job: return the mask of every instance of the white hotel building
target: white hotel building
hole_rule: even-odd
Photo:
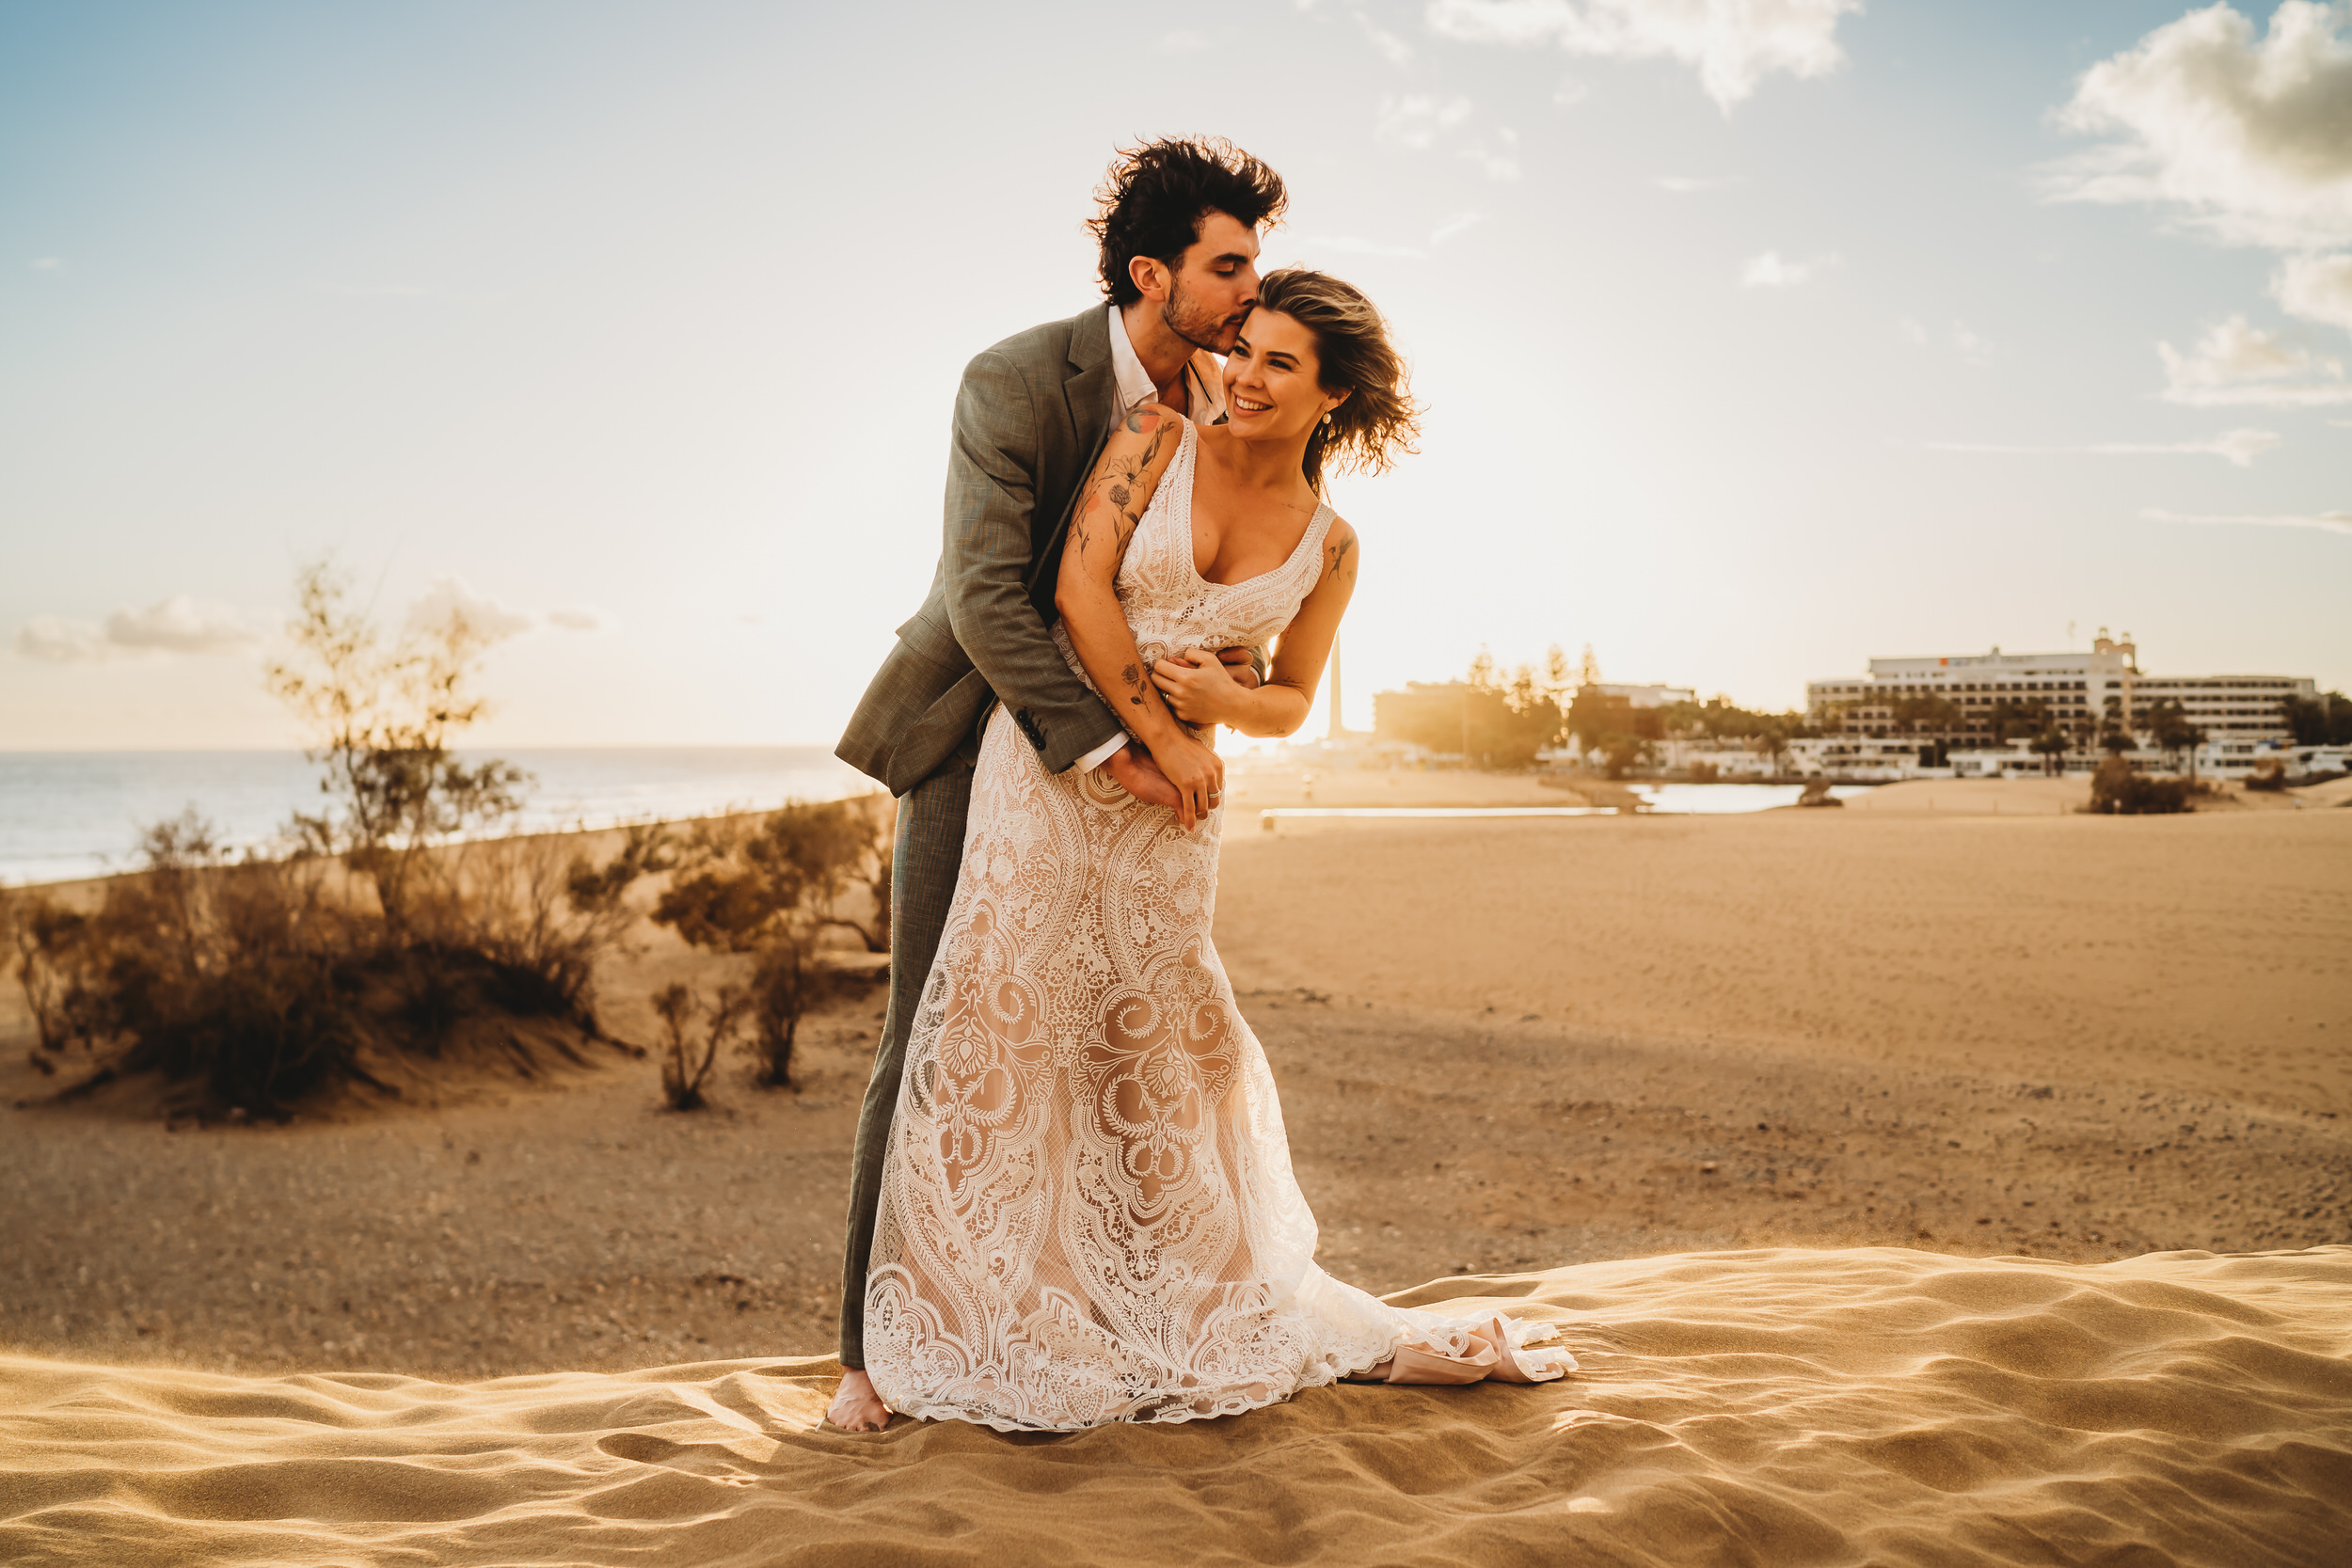
[[[2057,727],[2077,740],[2080,752],[2069,765],[2088,766],[2097,726],[2110,716],[2129,731],[2142,732],[2150,710],[2160,703],[2178,702],[2189,721],[2206,732],[2206,743],[2198,750],[2198,767],[2219,772],[2244,772],[2258,757],[2293,744],[2281,705],[2288,697],[2313,698],[2317,684],[2312,677],[2240,674],[2161,676],[2140,673],[2131,639],[2112,640],[2102,631],[2090,652],[2004,654],[1997,647],[1983,655],[1870,659],[1867,677],[1815,680],[1807,685],[1808,718],[1818,724],[1841,719],[1845,734],[1886,741],[1904,734],[1893,705],[1905,698],[1942,697],[1963,715],[1960,724],[1929,732],[1917,738],[1943,740],[1947,747],[2002,747],[1992,726],[1996,705],[2040,704]]]

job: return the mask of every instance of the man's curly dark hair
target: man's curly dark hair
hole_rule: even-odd
[[[1130,274],[1130,261],[1138,255],[1157,260],[1174,269],[1184,250],[1199,240],[1201,221],[1211,212],[1223,212],[1251,229],[1279,222],[1288,200],[1282,179],[1269,166],[1221,138],[1162,138],[1121,150],[1097,191],[1098,214],[1086,225],[1099,241],[1101,277],[1108,303],[1120,307],[1142,297]]]

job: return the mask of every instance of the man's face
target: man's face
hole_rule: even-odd
[[[1213,211],[1205,215],[1199,226],[1199,238],[1177,261],[1168,298],[1161,303],[1165,322],[1174,334],[1196,347],[1222,355],[1230,353],[1256,297],[1259,282],[1255,262],[1260,249],[1256,231],[1226,214]]]

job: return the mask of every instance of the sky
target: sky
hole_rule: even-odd
[[[331,554],[387,628],[456,603],[496,626],[483,745],[830,743],[933,574],[951,398],[961,365],[997,339],[1096,303],[1090,193],[1120,144],[1158,135],[1223,135],[1279,168],[1294,198],[1263,261],[1319,266],[1358,283],[1388,314],[1426,411],[1420,454],[1333,491],[1362,540],[1362,577],[1344,631],[1346,722],[1368,729],[1376,689],[1591,645],[1609,681],[1665,681],[1777,709],[1873,657],[2086,646],[2100,626],[2133,632],[2150,671],[2281,673],[2352,683],[2352,4],[2184,7],[2125,0],[1413,0],[1169,8],[525,3],[177,4],[0,8],[0,750],[289,747],[303,737],[262,686],[301,564]]]

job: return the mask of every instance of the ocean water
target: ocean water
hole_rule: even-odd
[[[320,810],[319,769],[295,752],[0,752],[0,885],[87,878],[129,868],[141,826],[194,809],[215,824],[227,843],[239,848],[269,843],[294,812]],[[707,816],[730,810],[772,808],[787,800],[833,800],[879,787],[818,746],[779,747],[518,749],[496,753],[534,775],[517,826],[528,831]]]

